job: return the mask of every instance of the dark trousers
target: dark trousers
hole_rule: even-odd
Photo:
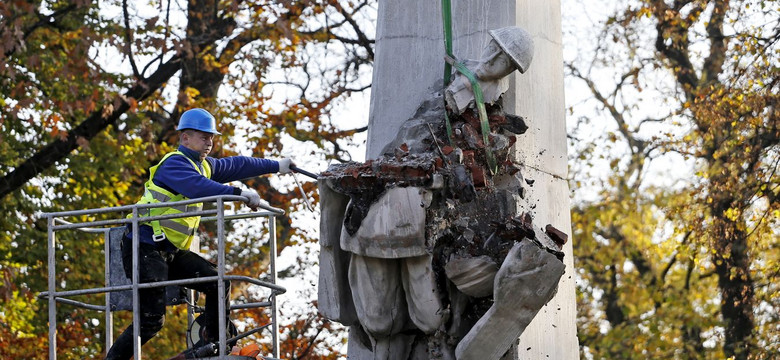
[[[139,282],[143,283],[213,276],[218,276],[216,265],[194,253],[186,250],[178,250],[174,253],[157,250],[155,246],[150,244],[139,243]],[[140,306],[140,330],[141,344],[145,343],[161,330],[164,322],[165,308],[165,287],[160,287],[139,290]],[[206,297],[205,316],[205,328],[210,341],[215,341],[218,337],[218,292],[217,281],[186,285],[187,287],[203,293]],[[133,328],[132,323],[117,339],[106,356],[106,360],[127,360],[133,356]],[[132,240],[126,236],[122,243],[122,251],[123,265],[126,276],[132,280],[132,244]],[[229,292],[229,282],[225,281],[226,299],[225,310],[229,313],[229,306],[227,296]]]

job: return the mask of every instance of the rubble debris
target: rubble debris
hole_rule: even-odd
[[[370,161],[363,163],[353,162],[349,163],[332,165],[320,175],[320,179],[326,182],[331,189],[349,196],[351,200],[347,208],[344,222],[346,230],[350,235],[354,235],[367,215],[372,204],[390,187],[421,186],[432,186],[433,175],[436,170],[434,155],[405,157],[403,163],[393,159]]]
[[[499,127],[514,134],[519,135],[523,134],[527,131],[529,127],[525,122],[524,118],[519,116],[510,114],[506,114],[506,116],[502,119],[504,120],[502,123],[501,118],[497,118],[495,122]]]
[[[476,190],[473,181],[463,165],[459,164],[453,167],[449,185],[450,193],[452,197],[466,203],[470,202],[476,198]]]

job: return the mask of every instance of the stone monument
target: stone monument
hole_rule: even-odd
[[[478,133],[481,124],[468,83],[461,75],[445,90],[441,81],[444,66],[441,24],[429,19],[441,19],[441,9],[428,2],[380,2],[368,150],[368,163],[333,166],[320,178],[321,236],[320,310],[325,316],[350,326],[349,359],[497,359],[505,354],[511,358],[577,358],[578,351],[576,338],[571,248],[562,229],[569,227],[562,89],[559,2],[456,1],[453,8],[455,41],[454,54],[465,62],[484,89],[490,119],[488,141]],[[503,34],[515,32],[518,47],[508,50]],[[454,133],[448,134],[442,125],[445,111],[451,115]],[[499,161],[499,168],[486,167],[486,153],[492,153]],[[526,75],[504,77],[516,69]],[[529,69],[530,55],[535,55],[536,66]],[[514,24],[522,24],[529,32],[519,30]],[[543,230],[537,223],[549,223]]]

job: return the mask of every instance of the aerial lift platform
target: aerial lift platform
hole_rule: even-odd
[[[120,310],[133,310],[134,359],[142,359],[140,342],[139,289],[166,286],[167,304],[187,304],[188,310],[187,351],[178,357],[190,359],[254,359],[254,357],[228,355],[227,344],[261,331],[268,331],[271,337],[272,353],[266,359],[279,359],[279,336],[277,296],[286,292],[285,288],[277,285],[275,217],[285,214],[283,210],[262,204],[259,211],[241,213],[225,210],[235,201],[246,202],[246,197],[231,195],[221,195],[169,203],[142,204],[105,208],[46,213],[40,216],[47,219],[48,235],[48,291],[39,293],[39,298],[48,299],[49,333],[49,360],[57,360],[57,304],[60,303],[105,313],[106,351],[113,344],[113,312]],[[196,216],[202,216],[201,222],[217,221],[217,262],[218,276],[147,283],[139,283],[138,265],[138,253],[134,252],[132,258],[133,266],[132,279],[127,279],[123,271],[120,246],[125,225],[130,224],[133,230],[133,248],[138,248],[138,224],[149,221]],[[57,231],[74,229],[85,233],[102,234],[104,238],[105,286],[85,289],[58,290],[56,278],[56,250],[63,250],[55,235]],[[225,273],[225,222],[239,219],[267,220],[269,239],[268,243],[270,263],[267,281],[247,276],[229,275]],[[226,292],[224,280],[253,284],[269,291],[267,301],[230,305],[230,310],[261,308],[270,308],[270,323],[251,330],[232,338],[225,331],[231,325],[224,314]],[[220,331],[218,343],[211,344],[211,351],[202,348],[192,349],[194,343],[199,336],[197,329],[199,325],[194,315],[200,310],[193,302],[194,291],[185,292],[180,286],[194,283],[218,281],[219,325]],[[156,207],[184,206],[203,202],[204,206],[201,211],[151,217],[138,215]],[[88,294],[105,294],[105,304],[90,304],[68,298]],[[118,213],[120,218],[80,222],[65,220],[76,217],[90,217]],[[200,245],[196,241],[192,248],[195,252]],[[124,213],[131,213],[125,218]]]

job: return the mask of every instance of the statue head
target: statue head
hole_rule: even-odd
[[[519,27],[514,26],[510,26],[488,31],[501,49],[511,60],[515,67],[523,74],[529,67],[533,57],[533,40],[530,34],[525,30]]]
[[[479,63],[473,71],[479,80],[486,81],[498,80],[512,73],[517,68],[513,60],[501,47],[493,38],[483,50]]]

